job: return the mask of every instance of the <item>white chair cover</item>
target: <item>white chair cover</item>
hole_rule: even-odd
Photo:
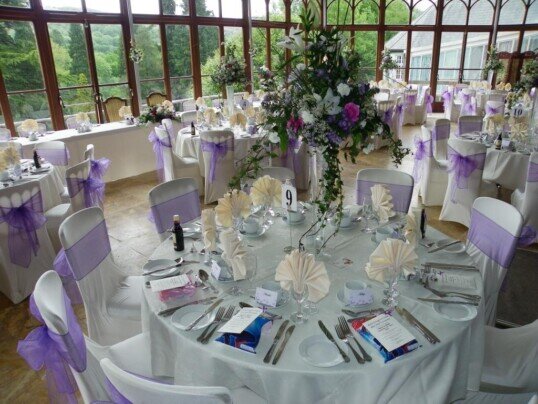
[[[504,115],[505,104],[504,101],[489,100],[486,102],[485,113],[485,117],[488,117],[498,115]]]
[[[436,160],[441,161],[447,161],[448,140],[450,137],[451,124],[450,120],[443,118],[440,119],[436,119],[434,122],[431,135],[432,139],[433,154]]]
[[[374,95],[374,97],[375,101],[379,102],[384,101],[388,101],[389,99],[390,93],[388,92],[381,92],[380,90],[380,92]]]
[[[62,141],[46,141],[48,142],[38,143],[35,147],[38,155],[46,160],[56,167],[62,179],[65,178],[66,169],[69,164],[69,152],[64,142]]]
[[[93,144],[89,144],[86,146],[86,150],[84,152],[84,160],[95,160],[95,149]]]
[[[463,88],[458,95],[461,103],[459,117],[471,115],[477,115],[476,95],[476,91],[468,88]]]
[[[78,212],[67,218],[61,226],[59,232],[61,243],[71,270],[79,288],[85,308],[89,337],[93,340],[104,345],[112,344],[140,333],[141,329],[140,316],[144,280],[142,276],[126,276],[115,263],[112,254],[105,221],[102,210],[96,206]]]
[[[286,167],[262,167],[259,172],[258,177],[262,177],[266,175],[279,180],[283,183],[288,179],[294,182],[295,180],[295,173],[290,169]]]
[[[13,262],[11,255],[15,250],[9,241],[10,225],[0,217],[0,291],[14,303],[18,303],[31,294],[36,282],[41,275],[52,267],[55,254],[45,226],[36,229],[38,248],[35,255],[32,248],[24,245],[20,246],[30,257],[29,265],[25,267]],[[17,208],[24,204],[36,212],[43,214],[43,204],[38,181],[30,181],[22,184],[0,189],[0,215],[4,216],[10,209]],[[18,234],[15,228],[12,228],[13,234]],[[14,260],[19,263],[19,258]]]
[[[484,292],[485,316],[486,324],[495,326],[497,299],[500,288],[513,258],[522,227],[522,217],[516,208],[502,201],[486,197],[480,197],[474,201],[470,221],[469,231],[467,237],[467,252],[473,259],[482,274]]]
[[[483,119],[481,116],[473,115],[466,115],[464,116],[460,116],[458,120],[458,129],[455,135],[458,137],[463,134],[475,132],[481,132],[483,127]]]
[[[402,139],[402,129],[404,117],[404,107],[402,99],[403,97],[399,96],[396,98],[396,102],[392,118],[393,119],[394,135],[396,139]]]
[[[417,96],[417,90],[405,90],[403,97],[403,125],[409,124],[414,125],[415,123],[416,108]]]
[[[430,87],[425,87],[423,92],[418,103],[415,107],[415,124],[424,124],[427,119],[427,114],[432,112],[433,98],[430,94]]]
[[[294,183],[298,190],[307,190],[309,185],[309,165],[310,157],[308,153],[308,145],[306,141],[302,140],[298,142],[298,146],[294,147],[290,144],[286,153],[282,152],[279,146],[278,146],[272,151],[278,156],[270,159],[270,163],[272,167],[285,167],[294,172]]]
[[[187,223],[200,217],[201,213],[200,201],[196,181],[191,178],[182,178],[157,185],[149,193],[149,197],[151,214],[161,241],[165,240],[169,235],[167,230],[171,228],[173,224],[173,215],[178,214],[182,223]]]
[[[229,189],[228,184],[235,173],[234,158],[234,133],[230,130],[214,130],[210,131],[204,131],[200,133],[201,148],[204,158],[205,196],[205,205],[217,200],[223,196]]]
[[[526,182],[524,190],[516,189],[511,196],[511,204],[516,207],[523,216],[524,222],[521,237],[520,245],[529,245],[538,241],[538,156],[538,152],[533,152],[530,157],[529,161],[529,165]]]
[[[469,227],[471,208],[474,201],[480,194],[482,180],[482,176],[486,153],[486,146],[475,142],[451,138],[448,141],[448,187],[445,194],[442,210],[438,219],[457,222]]]
[[[424,145],[425,151],[422,156],[422,160],[417,160],[417,156],[415,156],[415,169],[419,174],[415,180],[419,185],[419,194],[422,199],[422,203],[426,206],[442,206],[448,183],[448,174],[445,167],[442,167],[432,154],[432,141],[435,146],[432,137],[433,133],[424,125],[421,127],[422,133],[422,141]],[[442,119],[450,125],[448,120]]]
[[[383,101],[377,101],[377,108],[378,114],[381,118],[389,127],[394,138],[397,139],[397,126],[400,119],[395,119],[394,114],[395,116],[396,100],[387,100]],[[374,148],[378,149],[388,144],[388,140],[382,138],[378,136],[375,139]]]
[[[188,111],[184,111],[179,114],[182,126],[185,127],[190,127],[192,122],[193,123],[197,124],[198,112],[199,111],[193,110],[186,110]]]

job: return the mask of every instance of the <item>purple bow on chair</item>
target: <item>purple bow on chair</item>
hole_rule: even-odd
[[[109,167],[111,162],[110,159],[106,158],[99,158],[101,159],[94,160],[90,160],[91,167],[90,170],[90,177],[98,179],[102,179]]]
[[[521,233],[518,242],[518,246],[524,246],[522,247],[528,246],[534,243],[535,239],[536,241],[538,237],[538,231],[531,226],[524,226],[521,231]]]
[[[233,139],[229,139],[221,142],[212,142],[204,140],[201,140],[201,149],[203,152],[207,152],[211,153],[210,169],[209,176],[209,180],[211,184],[215,179],[215,171],[218,160],[225,157],[228,151],[234,151]]]
[[[496,108],[489,105],[486,105],[486,107],[485,111],[487,116],[492,116],[496,115],[501,114],[503,109],[503,105],[500,105],[497,107]]]
[[[164,159],[163,154],[164,152],[163,147],[172,148],[171,140],[169,135],[162,139],[157,136],[154,130],[148,135],[148,140],[153,144],[153,148],[156,158],[156,168],[158,175],[160,181],[163,182],[164,178]]]
[[[405,102],[404,100],[405,108],[406,109],[410,108],[414,106],[415,106],[416,102],[417,96],[416,94],[409,94],[405,96]]]
[[[433,95],[425,94],[425,98],[424,101],[427,114],[428,113],[432,113],[433,111],[432,107],[434,99]]]
[[[383,118],[384,119],[382,119],[384,123],[390,126],[392,122],[393,119],[394,107],[389,107],[385,112],[384,110]]]
[[[423,161],[425,157],[432,157],[433,153],[432,152],[432,141],[430,140],[424,141],[418,137],[414,139],[415,146],[414,163],[413,172],[413,176],[416,183],[420,179],[422,172]]]
[[[445,110],[445,111],[449,109],[452,103],[452,95],[450,91],[449,90],[445,90],[442,95],[443,102],[443,106]]]
[[[63,286],[70,300],[74,304],[82,304],[83,300],[73,275],[73,272],[70,266],[64,249],[62,248],[58,253],[53,262],[53,267],[60,277],[62,281]]]
[[[40,191],[18,207],[0,207],[0,223],[6,222],[8,226],[8,243],[11,262],[25,268],[29,267],[31,260],[31,251],[36,256],[40,246],[37,234],[37,230],[45,224],[46,219],[43,213],[43,205]]]
[[[403,124],[403,108],[404,108],[403,104],[397,104],[393,112],[393,118],[397,123],[398,127],[400,127],[401,128]]]
[[[71,198],[78,194],[82,190],[84,190],[84,199],[85,207],[100,206],[102,205],[104,197],[105,185],[102,180],[88,176],[88,178],[84,179],[76,177],[71,177],[67,178],[67,186],[69,195]]]
[[[476,113],[476,105],[473,101],[472,95],[470,94],[461,93],[462,100],[461,109],[461,115],[475,115]]]
[[[56,334],[46,326],[32,294],[29,305],[31,313],[42,325],[31,331],[24,340],[18,342],[17,351],[25,360],[31,368],[37,371],[45,367],[46,373],[46,379],[50,403],[71,403],[75,404],[78,402],[76,396],[77,386],[71,371],[70,366],[78,372],[83,372],[87,367],[86,348],[83,334],[73,311],[68,296],[63,294],[66,309],[68,333],[64,335]]]
[[[453,173],[454,177],[452,182],[451,197],[451,201],[455,203],[456,202],[455,197],[456,188],[463,189],[468,189],[468,179],[474,171],[478,169],[482,170],[484,166],[486,156],[486,152],[473,155],[463,156],[449,146],[448,149],[448,172]]]

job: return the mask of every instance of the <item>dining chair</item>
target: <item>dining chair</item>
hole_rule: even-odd
[[[167,95],[159,92],[151,92],[146,98],[147,106],[150,107],[161,105],[163,102],[167,100]]]
[[[0,189],[0,291],[10,300],[14,303],[18,303],[25,299],[31,293],[38,278],[46,271],[51,268],[55,253],[45,226],[46,219],[43,213],[43,203],[39,181],[29,181],[8,187]],[[26,228],[21,230],[17,212],[24,212]]]
[[[65,177],[66,169],[69,165],[70,155],[65,142],[61,141],[49,141],[36,144],[35,149],[38,155],[49,163],[56,167],[58,173],[63,180]]]
[[[516,189],[511,195],[511,204],[516,207],[523,217],[524,221],[520,244],[526,246],[538,242],[538,161],[538,152],[533,152],[530,156],[526,181],[524,189]]]
[[[98,207],[91,207],[77,212],[67,218],[60,227],[59,232],[60,239],[70,271],[78,286],[84,304],[86,316],[88,333],[90,338],[100,344],[112,344],[141,333],[141,304],[144,285],[144,278],[140,276],[129,276],[122,272],[115,262],[112,253],[106,223],[102,210]]]
[[[84,160],[90,160],[90,176],[94,178],[102,180],[111,163],[110,159],[104,157],[97,159],[95,157],[95,148],[93,144],[88,144],[84,152]]]
[[[30,300],[30,310],[33,315],[41,324],[38,328],[42,330],[48,338],[44,341],[50,348],[49,352],[62,351],[61,358],[56,357],[52,365],[61,365],[56,368],[72,374],[76,385],[69,384],[71,401],[66,400],[62,401],[59,396],[54,396],[54,380],[48,380],[49,394],[53,402],[76,402],[75,394],[77,386],[84,403],[105,402],[111,402],[106,377],[99,364],[100,360],[107,358],[126,371],[148,378],[153,378],[151,367],[151,354],[148,334],[139,334],[110,346],[101,345],[84,335],[73,309],[70,301],[63,288],[61,279],[56,272],[49,270],[42,275],[37,282],[32,296]],[[26,359],[30,359],[35,367],[34,358],[32,354],[36,348],[42,348],[36,340],[31,337],[33,330],[26,339],[19,342],[17,352]],[[166,383],[169,379],[157,379]],[[51,362],[45,361],[45,368]],[[52,368],[46,372],[55,372]],[[57,372],[49,376],[57,376]]]
[[[187,99],[189,100],[184,100],[181,105],[182,106],[181,111],[191,111],[196,109],[196,104],[195,99]]]
[[[462,135],[462,134],[466,134],[474,132],[482,132],[483,126],[483,120],[482,116],[472,115],[467,115],[463,116],[460,116],[458,120],[458,127],[457,131],[454,136],[458,137]]]
[[[356,178],[356,203],[361,206],[364,200],[371,203],[371,188],[377,184],[381,184],[388,188],[392,197],[393,208],[395,212],[407,213],[410,205],[413,192],[414,181],[412,176],[401,171],[391,169],[371,168],[366,168],[358,171]]]
[[[485,115],[486,117],[490,117],[498,115],[504,116],[505,105],[505,101],[488,100],[486,103],[485,111]]]
[[[381,91],[374,95],[374,98],[377,103],[378,102],[383,101],[387,101],[389,100],[389,96],[390,94],[386,92],[381,92]]]
[[[485,314],[485,321],[487,325],[495,326],[498,293],[513,259],[522,228],[523,218],[516,208],[500,200],[487,197],[479,197],[473,202],[470,214],[470,223],[467,238],[467,253],[473,260],[482,275],[483,283]]]
[[[450,120],[443,118],[434,120],[433,126],[431,132],[433,155],[435,159],[446,166],[447,156],[448,139],[450,138],[451,124]]]
[[[404,115],[404,106],[402,96],[398,95],[395,100],[395,105],[393,114],[392,118],[393,120],[394,136],[397,140],[402,138],[402,131]]]
[[[234,152],[234,133],[230,130],[211,130],[200,132],[200,145],[204,160],[204,168],[205,190],[204,199],[206,204],[216,201],[224,195],[229,189],[228,185],[235,173]]]
[[[415,126],[416,108],[417,96],[418,94],[416,90],[405,90],[403,97],[403,125],[410,124]]]
[[[440,206],[443,204],[444,196],[448,183],[448,174],[446,170],[434,157],[433,148],[435,144],[433,137],[436,126],[431,130],[427,127],[423,125],[421,128],[421,140],[423,149],[421,153],[415,152],[415,166],[414,168],[415,180],[419,188],[418,193],[421,198],[422,202],[425,206]],[[450,125],[450,121],[443,119],[445,121]]]
[[[78,125],[77,120],[76,122],[76,117],[73,116],[68,118],[65,121],[67,129],[77,129]]]
[[[121,106],[127,106],[127,100],[116,96],[113,96],[108,98],[103,101],[105,116],[107,122],[117,122],[123,120],[119,113]]]
[[[171,234],[167,231],[173,226],[173,216],[178,213],[182,224],[190,222],[201,217],[201,207],[197,181],[192,178],[180,178],[160,184],[151,189],[149,193],[149,199],[151,214],[161,241],[163,241]]]
[[[192,123],[197,124],[198,116],[199,111],[193,110],[188,110],[184,111],[179,114],[180,118],[180,121],[183,127],[190,127]]]
[[[394,113],[396,106],[396,100],[387,100],[383,101],[377,101],[377,110],[378,114],[384,122],[388,125],[393,136],[393,138],[397,139],[397,131],[396,126],[398,120],[394,118]],[[376,136],[374,142],[375,142],[374,147],[376,150],[387,145],[388,143],[388,139],[385,139],[379,136]]]
[[[430,87],[424,87],[422,90],[422,95],[415,109],[415,124],[422,124],[426,123],[428,114],[433,112],[433,100],[434,102],[433,96],[430,95]]]
[[[269,164],[273,168],[284,167],[290,170],[294,173],[293,178],[293,182],[298,190],[308,190],[310,174],[309,171],[310,166],[309,162],[310,158],[307,141],[299,140],[294,144],[288,144],[288,148],[286,152],[284,152],[277,146],[274,151],[277,157],[271,157]]]
[[[272,167],[262,167],[259,172],[257,177],[260,178],[267,175],[271,177],[280,180],[283,184],[288,179],[294,182],[295,180],[295,173],[290,169],[286,167],[276,167],[270,166]]]
[[[127,403],[148,403],[157,402],[161,404],[191,403],[204,404],[256,404],[267,403],[262,398],[246,387],[242,387],[230,390],[226,387],[192,386],[168,385],[144,378],[138,376],[122,369],[116,365],[109,359],[107,358],[101,360],[100,364],[103,371],[110,383],[111,398],[116,402]]]

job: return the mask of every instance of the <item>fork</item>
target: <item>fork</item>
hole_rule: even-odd
[[[222,319],[222,318],[225,313],[225,308],[220,306],[213,321],[207,326],[203,332],[197,339],[198,342],[202,342],[203,338],[204,339],[212,325],[219,323]]]
[[[223,323],[229,321],[233,315],[233,314],[235,310],[235,306],[229,306],[226,312],[222,318],[221,321]],[[214,333],[218,327],[219,324],[215,324],[212,329],[208,333],[206,337],[200,342],[203,344],[207,344]]]
[[[358,362],[359,363],[364,365],[365,361],[360,355],[352,346],[344,331],[338,323],[335,327],[337,337],[348,345],[355,357]]]
[[[449,297],[459,297],[473,301],[477,302],[480,301],[481,297],[477,295],[465,294],[466,293],[456,292],[444,292],[434,289],[430,287],[428,282],[424,283],[424,287],[435,295],[442,298]]]
[[[366,352],[357,339],[353,334],[349,324],[346,321],[344,316],[339,316],[338,319],[340,325],[345,335],[349,338],[353,338],[365,360],[369,362],[372,360],[371,356]]]

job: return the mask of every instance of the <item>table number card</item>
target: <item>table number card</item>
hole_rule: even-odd
[[[255,296],[255,300],[260,304],[266,306],[272,307],[276,307],[277,306],[278,298],[278,292],[265,289],[261,287],[257,287],[256,290]]]
[[[387,314],[382,314],[364,323],[364,327],[389,353],[415,340],[414,336],[393,317]]]
[[[286,210],[296,212],[297,210],[297,189],[290,184],[283,184],[282,189],[282,207]]]
[[[262,309],[254,307],[251,308],[245,307],[236,314],[225,324],[217,331],[221,333],[226,333],[239,334],[243,332],[263,311]]]

